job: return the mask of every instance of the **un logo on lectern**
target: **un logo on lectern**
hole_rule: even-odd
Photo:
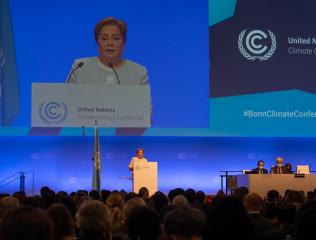
[[[63,102],[51,101],[49,102],[42,102],[39,107],[39,113],[40,119],[44,122],[48,124],[59,124],[63,122],[64,122],[67,117],[68,113],[68,108],[66,104]]]
[[[239,34],[238,41],[238,47],[242,55],[247,59],[251,61],[255,61],[257,59],[261,60],[259,61],[264,61],[270,58],[274,53],[276,49],[276,38],[273,32],[267,29],[267,33],[263,31],[259,30],[253,30],[249,32],[248,33],[246,29]]]

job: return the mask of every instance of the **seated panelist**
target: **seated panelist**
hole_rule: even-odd
[[[276,160],[276,166],[271,167],[270,173],[273,174],[287,174],[289,173],[287,168],[284,166],[283,165],[284,158],[282,157],[277,157]]]
[[[264,168],[264,162],[263,160],[259,160],[257,163],[257,168],[254,169],[250,172],[253,174],[268,174],[268,170]]]

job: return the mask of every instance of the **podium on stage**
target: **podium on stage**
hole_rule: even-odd
[[[133,178],[133,190],[136,194],[137,193],[139,192],[140,188],[145,187],[149,190],[149,194],[150,196],[157,192],[158,188],[158,163],[156,162],[145,162],[143,163],[138,163],[134,165]]]

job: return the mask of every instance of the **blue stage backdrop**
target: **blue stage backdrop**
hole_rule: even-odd
[[[166,192],[176,187],[191,188],[198,190],[203,190],[209,193],[215,193],[220,187],[219,170],[234,170],[251,169],[255,167],[258,159],[264,159],[268,168],[274,164],[276,156],[284,156],[286,162],[290,162],[294,166],[298,164],[310,164],[312,168],[316,165],[316,143],[315,138],[298,139],[292,138],[207,138],[158,137],[101,137],[102,181],[102,189],[123,189],[131,192],[131,181],[119,178],[131,176],[128,170],[128,163],[138,147],[143,147],[147,158],[151,161],[159,161],[159,190]],[[0,167],[0,181],[5,177],[19,171],[25,171],[34,170],[35,176],[35,190],[37,193],[41,186],[47,185],[57,191],[61,190],[72,191],[79,189],[91,190],[93,138],[89,137],[12,137],[10,138],[0,138],[1,154]],[[0,189],[0,192],[12,192],[18,190],[18,180]],[[32,180],[30,174],[26,178],[26,191],[30,193]]]

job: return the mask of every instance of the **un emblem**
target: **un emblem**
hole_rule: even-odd
[[[67,105],[63,102],[60,103],[55,101],[50,101],[52,102],[42,102],[39,107],[39,115],[42,121],[46,123],[47,124],[59,124],[63,122],[64,122],[67,117],[68,113],[68,109]]]
[[[251,61],[255,61],[257,59],[261,60],[259,61],[264,61],[270,58],[274,53],[276,49],[276,38],[272,31],[268,30],[266,34],[264,31],[258,30],[253,30],[247,33],[246,29],[239,34],[238,41],[238,47],[242,55],[247,59]],[[268,47],[266,43],[265,44],[263,43],[265,39],[267,39],[270,38],[271,43]],[[245,48],[244,46],[245,43]]]

